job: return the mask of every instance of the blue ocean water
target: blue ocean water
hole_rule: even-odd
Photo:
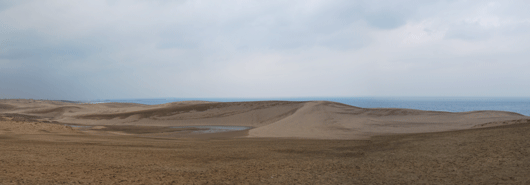
[[[529,116],[530,116],[530,98],[477,98],[455,97],[313,97],[309,98],[168,98],[146,99],[119,99],[101,100],[89,101],[92,102],[121,102],[145,104],[150,105],[161,104],[180,101],[199,100],[207,101],[228,102],[255,101],[273,100],[292,101],[304,101],[321,100],[332,101],[364,108],[402,108],[437,111],[457,112],[461,112],[481,110],[494,110],[514,112]]]

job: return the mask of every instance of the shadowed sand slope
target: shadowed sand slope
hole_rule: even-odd
[[[528,119],[528,117],[515,113],[499,111],[481,111],[454,113],[448,112],[425,111],[408,109],[366,109],[328,101],[293,102],[285,101],[237,102],[208,102],[200,101],[178,102],[152,106],[137,104],[109,103],[95,104],[79,104],[64,102],[25,100],[1,100],[0,105],[0,114],[9,115],[16,115],[17,119],[31,119],[35,120],[86,125],[172,126],[212,125],[239,126],[245,126],[254,127],[248,133],[248,137],[282,137],[324,139],[364,139],[376,135],[433,132],[467,129],[471,128],[501,125],[507,121]]]

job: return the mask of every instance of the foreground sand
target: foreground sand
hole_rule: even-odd
[[[17,134],[14,129],[6,132],[7,125],[23,125],[18,128],[35,126],[40,129],[39,124],[7,121],[0,121],[1,128],[5,131],[0,137],[0,184],[177,184],[526,184],[530,183],[530,122],[526,120],[522,123],[497,127],[437,133],[419,134],[409,134],[373,137],[369,140],[317,140],[295,139],[231,138],[205,139],[187,139],[149,138],[127,135],[104,136],[87,134],[66,128],[48,128],[29,134]]]

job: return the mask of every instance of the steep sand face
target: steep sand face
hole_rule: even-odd
[[[327,102],[308,102],[293,114],[285,118],[278,121],[249,131],[249,137],[283,137],[306,138],[331,139],[364,139],[367,135],[360,130],[363,125],[363,123],[353,120],[347,120],[345,116],[337,113],[334,107],[327,105]],[[361,108],[350,107],[352,112]]]
[[[161,126],[222,125],[245,126],[254,127],[248,133],[248,137],[275,137],[325,139],[366,139],[375,135],[433,132],[466,129],[480,127],[502,125],[504,121],[528,119],[528,117],[516,113],[497,111],[480,111],[456,113],[402,109],[366,109],[333,102],[323,101],[300,102],[278,101],[244,102],[208,102],[200,101],[178,102],[152,106],[139,104],[121,103],[82,104],[65,102],[26,100],[0,100],[0,114],[15,119],[31,120],[86,125]]]

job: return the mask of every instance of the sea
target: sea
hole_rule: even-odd
[[[83,101],[89,103],[105,103],[110,102],[131,103],[135,103],[151,105],[162,104],[181,101],[187,101],[196,100],[222,102],[235,102],[258,101],[276,100],[283,101],[315,101],[317,100],[332,101],[363,108],[400,108],[426,110],[433,111],[462,112],[484,110],[493,110],[515,112],[526,116],[530,116],[530,97],[517,98],[511,97],[298,97],[292,98],[163,98],[141,99],[115,99],[99,100]]]

